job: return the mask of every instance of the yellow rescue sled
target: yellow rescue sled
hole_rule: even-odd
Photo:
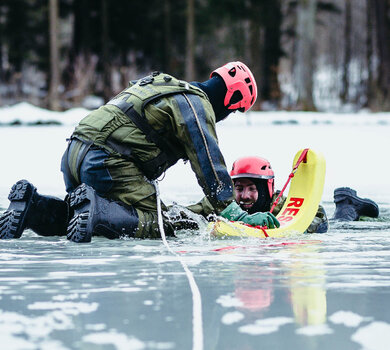
[[[280,227],[275,229],[257,228],[238,222],[229,222],[223,219],[217,221],[211,224],[211,234],[217,237],[257,237],[261,238],[270,237],[285,237],[294,234],[301,234],[305,232],[313,220],[318,209],[322,196],[325,178],[326,163],[322,154],[310,149],[301,150],[295,155],[293,163],[294,169],[288,195],[284,204],[277,217],[280,223]],[[295,170],[295,167],[301,156],[306,153],[302,161]]]

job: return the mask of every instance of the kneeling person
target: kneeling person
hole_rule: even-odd
[[[35,187],[26,180],[19,181],[12,189],[9,198],[11,203],[7,211],[0,216],[0,238],[19,238],[25,228],[32,228],[36,233],[46,235],[50,234],[67,235],[68,239],[77,242],[90,242],[93,235],[102,235],[109,238],[118,238],[124,236],[142,238],[160,238],[158,225],[156,191],[153,182],[180,159],[188,160],[210,205],[204,208],[203,215],[215,213],[231,220],[238,220],[254,225],[279,224],[271,214],[256,213],[250,214],[240,208],[234,199],[233,185],[220,150],[216,133],[216,123],[235,111],[246,112],[256,102],[257,88],[254,76],[246,65],[240,62],[231,62],[212,71],[209,79],[204,82],[185,82],[164,73],[155,72],[140,80],[131,82],[128,87],[105,105],[87,115],[74,130],[63,158],[61,166],[68,195],[65,201],[38,194]],[[163,220],[167,235],[173,235],[173,228],[168,220]]]

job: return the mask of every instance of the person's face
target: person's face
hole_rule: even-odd
[[[254,182],[247,178],[242,178],[234,181],[235,189],[235,197],[236,201],[240,206],[244,210],[249,210],[254,204],[258,198],[258,192]]]

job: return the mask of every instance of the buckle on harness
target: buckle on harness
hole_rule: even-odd
[[[147,76],[147,77],[142,78],[139,83],[140,86],[144,86],[153,82],[154,80],[155,79],[151,76]]]
[[[179,84],[180,85],[178,86],[183,87],[187,90],[189,90],[189,83],[185,81],[181,81],[180,79]]]

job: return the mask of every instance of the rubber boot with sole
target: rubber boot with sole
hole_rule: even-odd
[[[354,221],[358,220],[360,216],[366,216],[374,218],[377,218],[379,214],[379,209],[377,204],[373,200],[358,197],[356,191],[350,188],[346,187],[334,189],[334,201],[336,205],[336,208],[333,219],[344,221]]]
[[[68,218],[68,206],[66,202],[55,197],[39,195],[34,185],[26,180],[20,180],[12,187],[8,198],[11,202],[7,210],[0,216],[0,238],[5,239],[20,238],[23,232],[26,228],[30,228],[35,232],[40,235],[48,236],[53,235],[66,235],[66,226]]]
[[[67,230],[67,238],[72,241],[80,243],[85,243],[91,241],[92,236],[104,236],[110,239],[125,237],[133,237],[138,226],[138,215],[136,211],[133,207],[114,201],[99,196],[93,188],[85,184],[82,184],[69,194],[68,200],[70,207],[74,214],[69,223]]]
[[[26,226],[26,220],[32,201],[33,196],[36,192],[36,188],[26,180],[21,180],[12,186],[12,187],[8,197],[11,203],[6,211],[0,216],[0,239],[7,239],[20,238]]]

